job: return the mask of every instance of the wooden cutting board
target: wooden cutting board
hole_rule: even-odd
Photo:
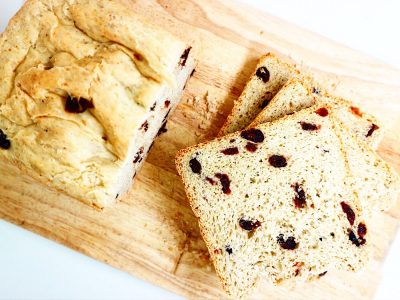
[[[181,104],[171,117],[168,126],[168,131],[157,140],[131,191],[114,207],[101,211],[97,211],[31,180],[9,166],[0,165],[0,217],[99,260],[182,295],[192,298],[216,299],[226,297],[222,290],[210,263],[208,253],[199,233],[196,220],[190,209],[180,180],[174,168],[174,157],[177,150],[215,136],[253,69],[259,56],[270,50],[285,58],[296,61],[322,81],[336,94],[352,99],[366,110],[372,112],[385,122],[387,134],[378,152],[400,172],[400,71],[352,50],[275,18],[234,2],[226,0],[205,1],[201,0],[139,0],[131,4],[133,9],[192,44],[199,61],[195,74],[189,82]],[[400,215],[400,204],[389,212],[376,216],[371,229],[374,254],[371,263],[361,273],[331,272],[317,282],[290,290],[272,286],[263,281],[254,299],[365,299],[372,298],[380,279],[380,268],[396,231]]]

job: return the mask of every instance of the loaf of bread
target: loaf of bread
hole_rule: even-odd
[[[0,37],[0,159],[5,159],[36,178],[86,203],[101,208],[114,202],[116,198],[128,189],[163,123],[179,101],[185,84],[193,69],[194,64],[190,47],[166,32],[149,24],[120,1],[94,0],[28,0]]]
[[[260,58],[255,70],[246,85],[241,95],[237,101],[235,101],[234,106],[226,121],[220,131],[219,135],[222,136],[240,130],[245,129],[265,107],[267,107],[270,101],[290,78],[303,78],[304,76],[293,66],[282,61],[272,53],[268,53]]]
[[[361,140],[367,142],[372,148],[376,149],[383,137],[384,132],[382,126],[376,118],[363,112],[349,101],[320,92],[316,93],[315,89],[309,80],[305,80],[294,78],[288,81],[269,103],[250,124],[249,127],[274,120],[286,115],[302,109],[307,108],[318,103],[322,105],[327,103],[335,108],[335,112],[343,124]]]
[[[210,252],[211,258],[227,292],[234,297],[241,297],[250,293],[262,275],[276,284],[291,280],[310,280],[318,278],[331,269],[344,269],[357,270],[369,259],[367,228],[359,200],[348,179],[351,175],[335,129],[338,125],[330,113],[332,109],[328,106],[306,109],[278,120],[194,146],[179,152],[176,161],[178,172],[182,177],[187,195],[194,212],[199,219],[200,228]]]

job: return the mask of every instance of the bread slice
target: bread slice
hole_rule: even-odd
[[[263,110],[252,123],[251,126],[256,126],[262,123],[272,121],[284,116],[318,103],[333,105],[332,114],[337,118],[337,122],[341,125],[337,127],[338,134],[342,142],[345,155],[351,173],[350,180],[354,189],[358,193],[363,209],[370,216],[373,212],[387,210],[397,198],[399,191],[399,180],[395,171],[369,147],[373,146],[376,147],[382,137],[382,129],[376,131],[368,137],[366,133],[370,128],[378,123],[373,117],[361,112],[358,108],[352,106],[350,102],[335,97],[317,95],[313,94],[310,87],[306,82],[296,79],[291,79],[271,101],[268,107]]]
[[[0,39],[0,159],[7,160],[35,178],[88,204],[101,208],[111,204],[131,186],[133,177],[141,165],[158,131],[171,111],[179,101],[185,84],[193,69],[194,63],[190,47],[166,32],[148,23],[119,1],[96,0],[28,0],[10,23]]]
[[[376,118],[363,112],[349,101],[323,93],[314,93],[314,89],[309,81],[295,78],[288,81],[285,85],[270,102],[268,106],[262,110],[258,116],[253,120],[249,127],[274,120],[291,113],[311,106],[317,103],[324,104],[328,104],[335,107],[335,111],[342,123],[362,141],[367,142],[372,148],[376,149],[383,137],[384,132],[381,125]]]
[[[286,63],[281,60],[272,53],[269,53],[261,57],[254,72],[247,83],[240,97],[234,104],[234,106],[226,121],[220,131],[219,136],[222,136],[236,131],[245,129],[263,109],[267,106],[269,102],[290,78],[303,77],[297,69],[292,65]]]
[[[368,259],[369,250],[366,244],[366,225],[356,196],[346,182],[349,175],[339,139],[335,132],[334,124],[329,107],[313,107],[255,128],[232,134],[180,151],[176,160],[177,169],[183,180],[186,192],[194,212],[199,219],[201,231],[208,247],[213,263],[226,291],[234,297],[241,297],[250,293],[262,275],[277,285],[290,279],[303,280],[313,280],[332,268],[358,270]],[[307,129],[306,124],[315,124],[315,130]]]
[[[360,141],[358,137],[355,133],[351,133],[347,126],[341,120],[340,116],[338,116],[337,109],[333,109],[333,114],[340,126],[336,126],[337,133],[341,141],[350,173],[349,183],[358,194],[362,208],[366,216],[371,215],[377,211],[384,211],[392,207],[398,198],[400,191],[400,178],[394,169],[389,165],[368,145],[364,142]]]

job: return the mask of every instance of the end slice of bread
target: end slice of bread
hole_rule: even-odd
[[[221,136],[240,130],[245,129],[263,109],[268,105],[270,101],[290,78],[298,77],[302,77],[299,71],[292,65],[286,63],[281,60],[272,53],[269,53],[261,57],[254,72],[247,83],[240,97],[234,104],[234,106],[219,134]]]

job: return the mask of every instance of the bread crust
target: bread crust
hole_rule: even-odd
[[[195,64],[190,47],[170,34],[150,24],[124,5],[124,1],[92,0],[29,0],[12,19],[4,33],[0,37],[0,128],[11,144],[9,149],[0,149],[0,158],[17,166],[26,173],[57,189],[88,204],[101,208],[111,204],[131,186],[132,179],[143,163],[147,153],[160,128],[180,100],[186,82],[190,76]]]

